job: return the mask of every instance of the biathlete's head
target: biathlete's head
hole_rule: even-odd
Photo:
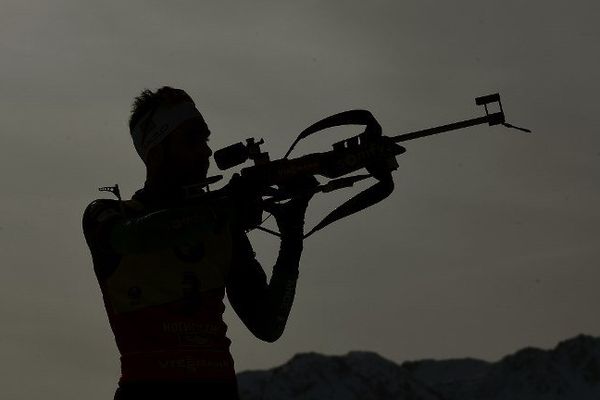
[[[164,86],[153,92],[147,89],[142,91],[140,95],[134,100],[129,121],[130,132],[136,150],[146,166],[147,174],[147,182],[153,184],[183,185],[196,183],[205,179],[209,165],[209,158],[213,154],[207,143],[210,131],[201,114],[196,108],[193,99],[183,90]]]

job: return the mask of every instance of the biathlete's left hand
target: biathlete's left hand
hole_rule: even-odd
[[[310,200],[315,193],[315,188],[320,184],[314,176],[310,176],[300,177],[288,182],[284,185],[280,185],[281,189],[293,196],[289,201],[279,204],[273,204],[267,207],[266,211],[270,212],[275,218],[282,237],[303,237],[305,214],[307,208]]]

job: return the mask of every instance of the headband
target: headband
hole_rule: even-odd
[[[132,131],[131,134],[135,148],[140,157],[145,161],[151,148],[158,144],[184,122],[191,119],[199,117],[203,117],[192,102],[185,102],[171,105],[162,106],[153,112],[149,113],[140,120]]]

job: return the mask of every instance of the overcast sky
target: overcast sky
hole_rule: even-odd
[[[581,333],[600,335],[599,302],[600,211],[599,28],[600,3],[596,1],[279,1],[107,1],[101,2],[3,0],[0,15],[0,149],[1,198],[0,235],[1,390],[3,399],[64,398],[112,399],[119,373],[118,355],[81,229],[81,215],[88,202],[103,196],[96,188],[118,183],[127,199],[142,185],[146,174],[128,135],[127,121],[132,100],[143,89],[168,85],[185,89],[195,100],[213,133],[209,144],[215,150],[251,136],[264,139],[272,158],[281,157],[298,132],[320,118],[352,108],[371,109],[389,136],[481,115],[473,97],[500,91],[508,121],[535,130],[531,136],[501,127],[485,126],[409,142],[395,174],[397,190],[381,204],[330,227],[307,240],[293,309],[283,338],[271,345],[254,338],[228,306],[225,316],[237,371],[268,368],[281,364],[300,351],[342,355],[352,350],[371,350],[397,362],[425,358],[475,357],[493,361],[523,346],[553,347],[557,342]],[[269,276],[279,246],[276,239],[257,231],[249,236]],[[358,132],[352,129],[337,129],[298,146],[295,154],[328,150],[331,143]],[[316,198],[308,212],[308,226],[352,194],[348,191]]]

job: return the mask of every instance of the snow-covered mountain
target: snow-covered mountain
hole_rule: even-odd
[[[315,399],[324,400],[393,400],[521,400],[583,400],[600,399],[600,338],[582,335],[559,343],[553,350],[526,348],[493,363],[472,359],[410,361],[399,365],[372,352],[354,351],[344,356],[328,356],[315,353],[299,353],[284,365],[265,371],[246,371],[238,374],[241,400],[311,400]]]
[[[353,351],[344,356],[327,356],[316,353],[308,353],[298,354],[285,364],[267,371],[249,371],[238,374],[241,400],[277,400],[281,399],[332,400],[342,399],[351,400],[406,399],[439,400],[443,399],[422,383],[413,378],[404,368],[371,352]]]

